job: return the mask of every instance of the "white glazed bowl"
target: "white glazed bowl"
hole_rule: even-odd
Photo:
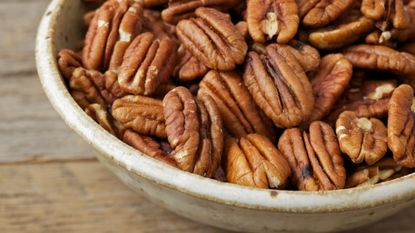
[[[98,151],[98,159],[114,172],[123,182],[155,203],[185,217],[210,225],[231,230],[254,232],[324,232],[345,230],[369,224],[391,215],[413,203],[415,199],[415,174],[373,186],[334,191],[317,192],[286,191],[257,189],[224,183],[178,170],[157,161],[135,150],[105,131],[84,113],[69,94],[58,70],[56,56],[61,48],[74,48],[81,42],[84,31],[79,29],[83,27],[82,16],[86,9],[81,0],[53,0],[47,10],[39,27],[36,43],[36,57],[38,73],[44,89],[51,103],[67,124]]]

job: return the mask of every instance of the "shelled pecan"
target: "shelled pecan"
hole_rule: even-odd
[[[79,67],[82,67],[82,63],[81,56],[75,52],[71,50],[67,49],[64,49],[59,52],[58,57],[58,63],[60,71],[65,78],[69,80],[71,77],[74,70]]]
[[[226,175],[229,182],[253,187],[264,188],[275,188],[279,189],[284,187],[288,182],[288,178],[292,172],[287,161],[278,149],[274,146],[270,140],[263,136],[258,134],[249,134],[237,140],[232,138],[227,139],[225,147],[226,165]]]
[[[300,15],[303,19],[302,20],[302,24],[307,27],[317,28],[325,26],[331,22],[332,22],[338,18],[348,10],[352,7],[356,0],[297,0],[299,3]]]
[[[116,131],[114,128],[112,120],[108,112],[105,107],[99,104],[95,103],[94,103],[85,108],[85,112],[93,119],[103,128],[113,135],[116,135]]]
[[[177,79],[181,81],[191,81],[204,76],[209,70],[205,65],[198,60],[182,45],[181,45],[178,50],[178,58],[179,60],[174,71],[174,74]]]

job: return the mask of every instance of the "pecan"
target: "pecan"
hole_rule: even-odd
[[[380,20],[383,16],[385,12],[386,8],[385,4],[385,0],[362,0],[361,7],[361,9],[360,9],[363,15],[368,18],[375,20]]]
[[[193,17],[197,8],[203,7],[207,7],[214,8],[219,10],[223,10],[230,9],[238,5],[242,0],[170,0],[168,8],[164,9],[162,12],[162,16],[163,20],[169,23],[173,24],[177,24],[181,20]]]
[[[143,6],[147,8],[150,7],[154,7],[164,5],[168,3],[170,1],[168,0],[143,0]]]
[[[415,119],[413,101],[414,103],[414,91],[409,85],[403,84],[395,89],[389,102],[388,121],[387,130],[388,128],[388,145],[393,154],[394,159],[400,164],[406,167],[415,167]]]
[[[166,138],[165,123],[163,112],[163,108],[162,101],[142,96],[133,96],[131,95],[115,100],[112,106],[112,115],[124,128],[131,129],[143,135],[160,137],[161,138]]]
[[[103,4],[96,12],[91,22],[86,36],[82,53],[82,58],[83,64],[86,68],[104,71],[108,69],[117,69],[122,61],[122,58],[127,47],[131,41],[142,29],[142,8],[141,1],[123,0],[110,0]]]
[[[375,118],[357,117],[356,113],[349,111],[344,111],[339,117],[336,123],[336,132],[339,142],[341,151],[349,157],[352,161],[354,163],[358,164],[364,161],[370,166],[380,160],[386,153],[388,148],[387,145],[387,129],[383,123],[383,122]]]
[[[333,54],[323,57],[319,69],[315,73],[311,79],[312,86],[315,99],[314,107],[311,114],[309,121],[311,122],[316,120],[320,120],[324,117],[329,113],[336,102],[345,90],[347,87],[352,76],[353,68],[350,62],[341,54]]]
[[[396,178],[407,174],[409,171],[398,164],[390,157],[386,157],[371,166],[366,166],[359,168],[352,174],[347,178],[346,184],[346,188],[359,187],[364,186],[371,185],[385,181],[389,180],[394,177]]]
[[[158,11],[145,9],[143,14],[144,16],[144,31],[151,32],[158,38],[161,39],[165,37],[168,37],[173,38],[175,33],[175,26],[168,24],[163,21],[161,17],[161,13]]]
[[[336,24],[335,25],[320,29],[309,34],[309,42],[314,46],[321,49],[337,49],[353,43],[360,39],[360,38],[374,29],[374,22],[368,18],[357,15],[352,14],[345,17]]]
[[[294,172],[293,180],[297,186],[299,190],[313,191],[322,190],[330,190],[343,188],[345,184],[346,174],[339,148],[336,136],[332,128],[327,123],[316,121],[310,124],[309,133],[303,132],[297,128],[286,129],[279,139],[278,147],[289,163],[291,168]]]
[[[374,31],[366,36],[365,41],[367,44],[374,45],[381,45],[389,47],[394,48],[396,47],[396,43],[392,40],[392,35],[390,31],[380,32],[382,31]]]
[[[96,11],[94,10],[95,11],[90,11],[84,14],[83,18],[84,24],[85,26],[89,27],[91,23],[92,20],[95,16]]]
[[[60,72],[61,72],[66,79],[70,79],[74,70],[77,68],[82,66],[81,56],[79,55],[75,52],[71,50],[67,49],[63,49],[59,52],[58,57],[58,64]]]
[[[127,129],[122,136],[122,140],[129,145],[143,153],[147,155],[172,166],[177,167],[176,162],[172,158],[169,152],[169,148],[164,146],[165,144],[157,142],[157,141],[150,137],[140,135],[134,131]]]
[[[231,135],[238,138],[251,133],[258,133],[271,138],[275,138],[275,133],[273,129],[272,123],[269,119],[262,115],[260,111],[255,104],[249,92],[243,84],[239,74],[232,72],[224,72],[210,71],[203,79],[200,83],[199,94],[208,94],[214,99],[219,109],[224,125]]]
[[[243,76],[244,82],[254,99],[254,100],[269,118],[273,121],[276,126],[289,128],[300,124],[308,119],[311,113],[314,101],[311,84],[304,72],[302,67],[292,53],[285,49],[281,45],[275,44],[271,44],[266,47],[266,53],[261,55],[256,52],[252,51],[248,53],[244,74]]]
[[[320,61],[320,55],[318,50],[313,47],[302,42],[297,40],[292,40],[289,42],[289,46],[285,46],[292,54],[298,61],[306,73],[307,72],[313,71],[319,67]]]
[[[246,39],[248,39],[249,35],[249,31],[247,22],[245,21],[241,21],[239,22],[235,25],[238,30],[242,36]]]
[[[146,95],[153,95],[160,86],[167,82],[174,69],[177,52],[177,44],[167,37],[160,39],[156,39],[152,33],[146,32],[136,37],[127,49],[119,71],[118,79],[121,87],[126,92],[133,94]]]
[[[193,18],[180,21],[176,29],[178,38],[187,49],[200,61],[209,68],[224,71],[229,71],[234,69],[237,64],[243,63],[247,49],[247,45],[243,37],[236,27],[232,23],[229,16],[214,9],[208,8],[198,8],[195,12],[197,18]]]
[[[371,19],[379,21],[378,26],[383,32],[388,28],[392,27],[398,29],[404,29],[408,27],[410,23],[410,13],[407,9],[403,0],[387,0],[385,3],[385,0],[363,0],[361,7],[361,12],[367,17]]]
[[[94,103],[85,108],[85,112],[102,127],[110,133],[116,136],[116,132],[109,114],[105,107],[99,104],[95,103]]]
[[[179,59],[178,63],[175,68],[174,73],[174,74],[178,80],[183,81],[191,81],[204,76],[209,70],[206,66],[194,57],[185,47],[181,45],[178,50],[178,59]]]
[[[199,95],[198,100],[193,97],[189,90],[183,87],[177,87],[168,93],[163,99],[164,113],[166,124],[166,131],[168,140],[173,150],[172,156],[177,163],[180,169],[209,177],[213,176],[220,164],[223,147],[223,142],[222,121],[220,117],[220,113],[213,99],[207,95]]]
[[[272,143],[268,138],[258,134],[250,134],[243,137],[237,143],[237,140],[230,138],[226,140],[225,154],[226,158],[226,175],[229,182],[253,187],[264,188],[283,188],[287,183],[291,170],[287,161],[281,153]]]
[[[355,68],[371,69],[387,71],[398,74],[402,74],[404,75],[411,74],[415,74],[415,58],[413,55],[403,52],[399,52],[391,48],[383,46],[375,45],[357,45],[346,49],[345,54],[346,58],[352,63]]]
[[[79,67],[73,71],[72,76],[69,81],[69,86],[71,90],[71,94],[80,107],[84,109],[90,105],[90,104],[97,103],[101,105],[105,105],[105,101],[104,99],[95,85],[93,80],[102,79],[103,75],[97,71],[89,70]]]
[[[249,32],[255,42],[263,43],[267,40],[270,40],[275,37],[278,43],[287,43],[294,37],[297,32],[299,22],[298,9],[295,0],[285,0],[281,1],[275,0],[249,0],[247,4],[247,20]]]
[[[305,0],[300,0],[300,13],[302,15],[304,15],[302,22],[304,26],[308,27],[317,28],[325,26],[332,22],[338,18],[349,9],[352,7],[356,0],[312,0],[302,4]],[[304,13],[305,9],[309,9],[307,13]]]

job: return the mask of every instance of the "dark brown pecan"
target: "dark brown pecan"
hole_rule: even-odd
[[[209,70],[206,66],[194,57],[185,47],[181,45],[178,50],[178,59],[179,59],[178,63],[175,68],[174,73],[175,76],[178,80],[183,81],[191,81],[204,76]]]
[[[167,82],[174,69],[177,53],[177,44],[167,37],[158,40],[151,32],[146,32],[136,37],[127,49],[119,71],[118,80],[121,87],[127,93],[143,95],[154,95],[158,88]]]
[[[343,160],[341,156],[336,136],[332,128],[327,123],[316,121],[310,125],[309,133],[303,132],[297,128],[286,129],[280,138],[278,143],[278,147],[288,161],[294,173],[293,179],[299,190],[313,191],[322,190],[331,190],[344,188],[346,176],[346,172],[343,164]]]
[[[307,3],[301,3],[306,0],[300,0],[300,15],[305,15],[302,22],[304,26],[309,27],[317,28],[325,26],[332,22],[338,18],[350,8],[352,7],[356,0],[317,0],[307,1]],[[309,9],[307,13],[304,13],[305,9]]]
[[[143,153],[147,155],[172,166],[177,168],[177,165],[170,155],[168,145],[166,149],[163,143],[158,142],[151,137],[143,136],[129,129],[124,132],[122,136],[122,140],[129,145]]]
[[[116,135],[116,132],[112,122],[112,120],[108,112],[105,107],[99,104],[95,103],[94,103],[85,108],[85,112],[103,128],[113,135]]]
[[[308,40],[314,46],[321,49],[337,49],[353,43],[360,39],[360,38],[374,29],[374,21],[362,16],[354,14],[349,14],[341,19],[339,22],[334,25],[324,28],[318,30],[310,33]]]
[[[96,12],[87,32],[82,53],[82,58],[83,64],[86,68],[104,71],[110,68],[113,69],[117,69],[122,62],[122,58],[127,47],[135,36],[142,30],[142,6],[140,1],[124,0],[110,0],[103,4]]]
[[[392,179],[392,178],[396,178],[400,177],[409,173],[408,169],[404,168],[400,165],[396,163],[391,157],[386,157],[371,166],[366,166],[359,168],[352,174],[347,178],[346,184],[346,188],[358,187],[371,185]]]
[[[211,8],[198,8],[195,12],[197,18],[193,18],[180,21],[176,29],[178,37],[181,42],[194,56],[206,66],[212,69],[227,71],[233,70],[237,64],[243,63],[247,49],[247,45],[244,38],[238,30],[235,25],[233,25],[228,15]]]
[[[168,8],[167,8],[162,11],[162,16],[163,20],[169,23],[174,24],[178,23],[181,20],[193,17],[197,8],[204,7],[209,7],[214,8],[220,10],[226,10],[236,6],[242,1],[240,0],[170,0]]]
[[[143,0],[143,6],[147,8],[152,7],[161,6],[166,4],[170,1],[168,0]]]
[[[387,129],[383,123],[383,122],[375,118],[357,117],[356,112],[346,111],[339,116],[339,118],[336,123],[336,132],[339,142],[341,151],[347,155],[352,161],[354,163],[358,164],[364,161],[370,166],[380,160],[386,153],[388,148],[387,145]]]
[[[285,46],[294,56],[298,61],[303,68],[305,73],[316,70],[319,66],[320,62],[320,55],[318,50],[311,46],[300,41],[296,40],[292,40],[289,42],[289,46]]]
[[[162,101],[142,96],[133,96],[131,95],[115,100],[112,106],[112,115],[124,128],[131,129],[143,135],[160,137],[161,138],[166,138],[165,124]]]
[[[166,123],[166,131],[168,140],[173,150],[173,157],[177,163],[180,169],[209,177],[213,176],[220,164],[223,147],[223,142],[222,121],[220,117],[220,113],[214,101],[210,96],[204,95],[200,95],[198,101],[193,97],[189,90],[183,87],[177,87],[168,93],[163,100],[164,112]]]
[[[294,37],[297,32],[299,23],[298,8],[295,0],[249,0],[247,3],[247,20],[249,32],[255,42],[263,43],[267,40],[272,40],[275,36],[278,43],[287,43]]]
[[[227,139],[225,148],[226,164],[226,175],[229,182],[253,187],[264,188],[283,188],[288,182],[288,178],[292,172],[287,161],[281,153],[272,143],[268,138],[258,134],[250,134],[243,137],[238,141],[232,138]]]
[[[393,93],[389,103],[388,120],[388,145],[393,154],[395,161],[406,167],[415,167],[415,122],[414,91],[409,85],[404,84],[396,88]]]
[[[345,56],[353,65],[356,68],[370,69],[387,71],[399,74],[407,75],[408,74],[415,74],[415,57],[412,55],[404,52],[400,52],[388,47],[376,45],[357,45],[349,48],[345,50]]]
[[[79,67],[82,67],[82,63],[81,56],[75,52],[71,50],[67,49],[63,49],[59,52],[58,57],[58,64],[60,72],[62,73],[65,78],[69,80],[71,77],[74,70]]]
[[[312,76],[311,81],[314,95],[315,99],[314,107],[311,114],[309,122],[320,120],[324,117],[329,113],[336,102],[346,89],[352,76],[353,68],[350,62],[341,54],[332,54],[324,57],[321,62],[319,69]]]
[[[257,104],[274,123],[276,126],[289,128],[300,124],[308,120],[314,104],[314,99],[311,84],[304,72],[302,67],[292,53],[285,49],[281,45],[275,44],[266,46],[266,53],[261,55],[256,52],[252,51],[248,53],[244,74],[243,76],[244,82]]]
[[[72,76],[69,81],[69,85],[71,92],[71,94],[75,100],[83,110],[91,104],[96,103],[101,105],[105,105],[105,100],[101,95],[93,80],[102,80],[103,76],[100,72],[91,70],[87,70],[81,67],[79,67],[73,71]]]
[[[221,114],[225,128],[227,129],[232,136],[239,138],[251,133],[258,133],[273,139],[275,136],[272,123],[269,119],[265,117],[255,104],[249,92],[243,84],[241,77],[237,73],[231,72],[224,72],[210,71],[203,79],[200,83],[199,94],[209,94],[215,101]]]

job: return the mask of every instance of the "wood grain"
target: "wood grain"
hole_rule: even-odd
[[[94,158],[92,149],[68,128],[52,108],[44,95],[37,77],[34,59],[34,42],[37,26],[49,0],[0,0],[0,7],[0,119],[0,233],[43,233],[66,232],[70,233],[111,232],[148,232],[219,233],[223,231],[193,222],[175,215],[155,205],[133,192],[117,180],[114,175],[101,166]],[[353,232],[388,232],[409,233],[415,231],[413,220],[415,216],[415,207],[379,223]]]

